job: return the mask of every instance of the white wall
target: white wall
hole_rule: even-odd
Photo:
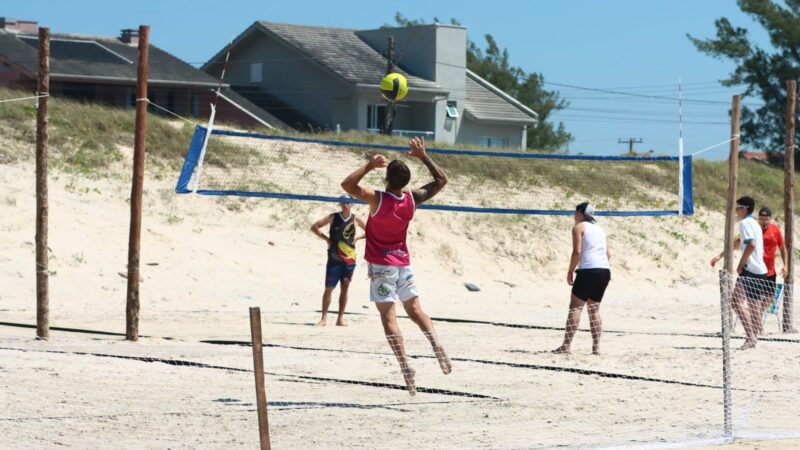
[[[507,143],[506,150],[516,151],[517,150],[524,150],[525,143],[523,137],[524,126],[521,124],[517,125],[489,124],[479,123],[473,120],[467,118],[462,121],[458,135],[457,143],[472,146],[477,146],[481,145],[481,137],[504,138]]]

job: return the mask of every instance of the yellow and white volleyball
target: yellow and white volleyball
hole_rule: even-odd
[[[385,76],[380,83],[380,87],[382,95],[387,101],[400,101],[407,95],[408,91],[407,79],[402,74],[396,73],[391,73]]]

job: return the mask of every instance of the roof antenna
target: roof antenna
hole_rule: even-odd
[[[391,101],[387,103],[382,133],[388,135],[392,135],[395,111],[395,102]],[[387,49],[385,53],[387,60],[387,68],[386,75],[393,73],[396,64],[395,55],[395,40],[394,36],[389,36]]]

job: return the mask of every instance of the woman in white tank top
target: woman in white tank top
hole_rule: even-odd
[[[599,310],[606,289],[610,280],[610,251],[608,247],[605,232],[596,222],[593,216],[595,207],[586,202],[577,205],[574,217],[575,224],[572,230],[572,239],[573,247],[567,277],[568,284],[572,286],[570,305],[563,344],[552,353],[569,353],[572,340],[580,322],[584,305],[588,305],[588,312],[593,343],[592,352],[596,355],[600,354],[600,340],[602,328],[602,321]]]

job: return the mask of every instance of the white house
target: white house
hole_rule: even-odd
[[[394,37],[398,71],[408,77],[409,95],[396,106],[395,134],[424,135],[439,142],[524,150],[526,143],[526,129],[537,124],[538,114],[466,68],[467,33],[465,27],[439,24],[369,30],[357,30],[256,21],[233,41],[230,58],[232,62],[224,79],[235,91],[288,124],[297,127],[352,130],[377,130],[385,115],[386,101],[382,99],[378,86],[387,69],[386,50],[390,37]],[[202,67],[212,76],[218,76],[227,51],[223,48]]]

